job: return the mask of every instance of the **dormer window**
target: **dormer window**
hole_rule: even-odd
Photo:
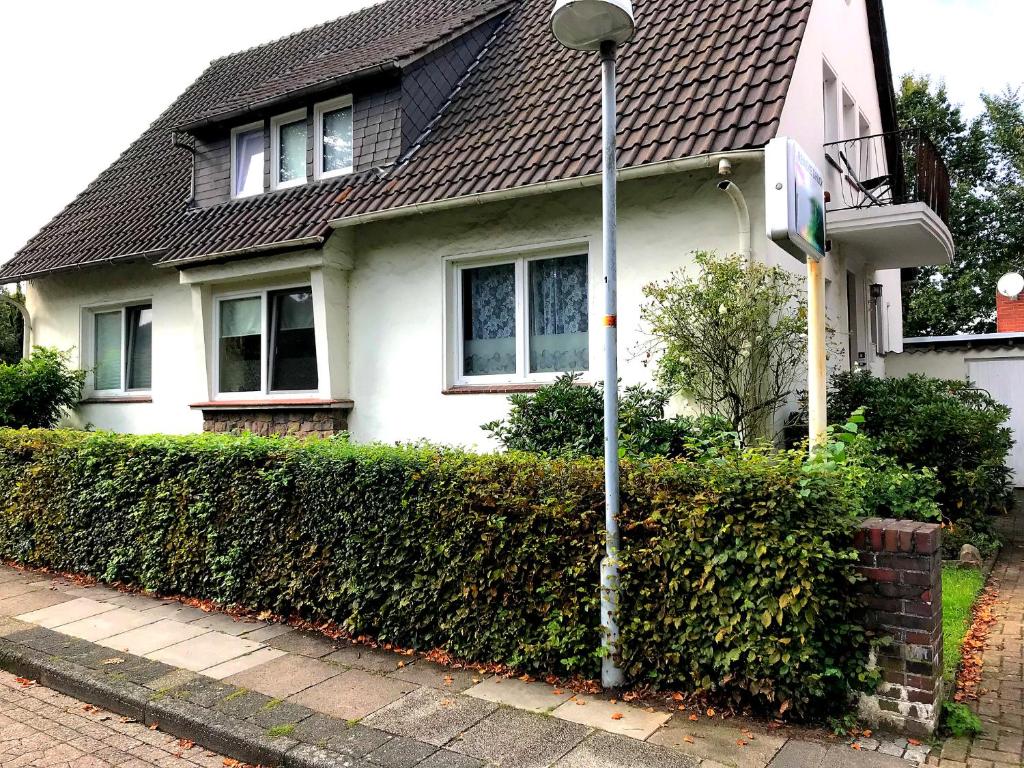
[[[346,96],[317,104],[314,111],[315,138],[314,157],[314,174],[316,179],[324,179],[348,174],[353,171],[353,113],[351,96]]]
[[[235,128],[231,133],[231,183],[232,197],[239,198],[262,193],[264,188],[264,134],[263,123],[259,122]]]
[[[273,118],[271,122],[271,189],[281,189],[306,183],[307,115],[305,108]]]

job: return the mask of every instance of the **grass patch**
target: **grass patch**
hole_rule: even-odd
[[[961,660],[961,645],[971,623],[971,609],[985,583],[981,573],[978,569],[960,568],[955,565],[944,565],[942,575],[943,630],[944,644],[944,676],[948,686],[954,684],[956,672]]]
[[[282,725],[277,725],[272,727],[267,730],[267,735],[272,738],[288,736],[295,730],[295,724],[284,724]]]

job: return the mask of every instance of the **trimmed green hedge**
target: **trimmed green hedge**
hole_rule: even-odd
[[[25,564],[87,574],[168,594],[182,594],[288,615],[340,622],[350,631],[417,648],[441,647],[464,659],[507,663],[530,672],[596,675],[599,666],[598,565],[603,550],[602,471],[600,462],[550,460],[522,454],[478,455],[426,447],[355,446],[339,440],[305,441],[217,436],[141,437],[96,433],[0,430],[0,557]],[[859,623],[851,532],[854,523],[837,476],[807,470],[799,454],[746,452],[699,464],[658,460],[623,465],[622,658],[631,683],[714,693],[762,709],[816,716],[846,706],[851,690],[867,686],[868,637]]]

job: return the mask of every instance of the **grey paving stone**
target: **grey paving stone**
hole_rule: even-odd
[[[445,691],[456,692],[462,692],[484,680],[488,676],[475,670],[459,669],[453,669],[424,659],[420,659],[391,673],[390,676],[411,682]]]
[[[181,687],[197,679],[198,675],[188,670],[174,669],[170,673],[158,678],[144,683],[145,687],[155,691],[167,691]]]
[[[816,743],[790,740],[786,742],[771,762],[768,768],[819,768],[829,749],[824,745]]]
[[[59,630],[63,633],[84,639],[91,642],[97,642],[106,638],[121,634],[153,623],[159,619],[142,612],[124,607],[116,607],[111,610],[60,626]]]
[[[294,628],[281,624],[272,624],[251,630],[247,630],[242,636],[248,639],[260,642],[265,642],[273,638],[279,637],[289,633],[295,632]]]
[[[418,764],[417,768],[481,768],[485,765],[483,762],[474,758],[444,749],[440,749],[420,763]]]
[[[448,749],[477,758],[496,766],[511,768],[546,768],[580,744],[590,731],[581,725],[553,718],[503,707],[493,713],[447,745]]]
[[[672,717],[669,713],[656,711],[650,712],[643,708],[618,701],[613,703],[608,698],[578,694],[555,709],[551,714],[556,717],[594,728],[641,740],[648,738]]]
[[[267,623],[241,618],[236,618],[224,613],[210,613],[190,623],[194,626],[198,626],[236,636],[259,629],[267,628]]]
[[[667,748],[651,744],[628,737],[597,731],[556,763],[553,768],[635,768],[640,765],[646,768],[698,768],[701,759]]]
[[[100,644],[117,650],[140,655],[148,654],[160,649],[207,633],[208,629],[168,619],[162,619],[151,611],[144,611],[141,615],[153,618],[152,622],[134,629],[103,639]]]
[[[907,768],[908,764],[905,760],[878,752],[871,752],[863,750],[854,750],[847,744],[831,746],[821,764],[820,768]]]
[[[328,748],[310,744],[300,744],[288,752],[285,758],[285,765],[289,768],[377,768],[373,764],[363,760],[358,760],[346,755],[336,753]]]
[[[27,593],[0,600],[0,615],[15,616],[71,601],[70,597],[63,593],[50,590],[34,590]]]
[[[213,707],[216,702],[237,690],[235,686],[230,685],[201,676],[197,676],[196,678],[167,692],[173,698],[186,700],[198,706],[208,708]]]
[[[326,745],[334,751],[357,758],[365,757],[369,753],[378,748],[389,739],[388,735],[381,732],[358,724],[346,725],[346,730],[328,740]]]
[[[216,666],[236,657],[245,655],[259,648],[260,644],[216,631],[212,631],[158,650],[147,655],[152,658],[174,666],[197,671]]]
[[[365,725],[399,735],[441,746],[465,731],[496,710],[498,704],[455,694],[447,694],[431,688],[420,688],[369,716],[364,721]]]
[[[282,699],[323,682],[339,674],[341,669],[305,656],[289,654],[225,678],[228,683],[258,691],[273,697]]]
[[[251,721],[263,728],[271,728],[286,725],[298,725],[315,714],[314,711],[299,705],[277,699],[272,699],[255,713],[248,717]],[[290,735],[295,739],[294,733]]]
[[[199,609],[173,601],[174,602],[156,603],[151,607],[146,610],[146,612],[160,619],[169,619],[183,623],[189,623],[205,617],[207,613]]]
[[[403,665],[410,663],[412,657],[356,644],[342,645],[335,651],[326,656],[324,660],[369,671],[374,671],[387,673],[396,671]]]
[[[389,678],[356,669],[350,669],[338,675],[290,696],[289,700],[332,716],[348,720],[361,719],[407,694],[416,688],[415,684]]]
[[[330,717],[321,713],[315,713],[298,724],[292,735],[296,740],[325,747],[332,738],[348,736],[353,728],[362,726],[353,726],[345,721]],[[382,738],[381,743],[387,739],[386,735],[381,734]]]
[[[396,736],[368,755],[367,760],[384,768],[412,768],[437,750],[435,746],[400,736]]]
[[[519,709],[540,713],[550,712],[570,698],[572,693],[564,690],[556,694],[555,690],[560,690],[541,682],[527,682],[514,678],[507,678],[495,676],[484,680],[466,691],[468,695]]]
[[[254,691],[250,691],[240,688],[217,701],[212,707],[217,710],[227,715],[241,719],[250,719],[272,701],[271,697]]]
[[[774,758],[785,742],[785,738],[776,733],[772,733],[755,723],[736,720],[726,722],[701,718],[697,721],[689,721],[688,716],[676,714],[665,727],[657,731],[648,739],[650,743],[673,748],[698,757],[711,759],[718,763],[736,768],[762,768]],[[747,744],[741,748],[736,744],[741,739]]]
[[[297,631],[270,638],[266,644],[272,647],[278,648],[289,653],[298,654],[315,658],[321,658],[336,650],[337,646],[322,635]]]

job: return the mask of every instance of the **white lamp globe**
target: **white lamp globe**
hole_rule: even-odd
[[[551,30],[557,40],[567,48],[583,51],[599,51],[603,42],[625,43],[634,35],[635,26],[631,0],[557,0],[551,16]]]

